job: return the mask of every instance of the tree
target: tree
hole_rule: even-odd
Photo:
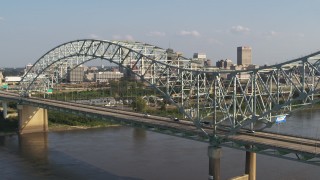
[[[134,100],[136,101],[131,102],[133,103],[131,104],[133,109],[137,111],[141,112],[145,111],[146,107],[146,102],[140,97],[138,97]]]
[[[166,111],[167,109],[167,104],[165,102],[161,102],[161,105],[160,110],[162,111]]]

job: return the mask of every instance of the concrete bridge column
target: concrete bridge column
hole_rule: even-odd
[[[3,117],[5,120],[8,116],[8,109],[7,102],[6,101],[2,101],[3,113]]]
[[[248,174],[249,178],[249,180],[256,180],[256,153],[252,152],[246,151],[246,159],[245,170],[245,174]]]
[[[208,150],[209,164],[209,180],[220,180],[220,165],[221,151],[221,147],[212,146],[208,146]]]
[[[40,108],[27,105],[18,105],[19,125],[19,132],[20,134],[29,133],[40,132],[44,132],[48,131],[48,116],[47,109]]]

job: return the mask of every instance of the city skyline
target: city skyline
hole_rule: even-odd
[[[71,0],[66,2],[60,0],[52,2],[33,0],[22,2],[15,0],[3,2],[0,8],[0,46],[1,62],[0,67],[23,67],[29,63],[33,63],[51,49],[61,44],[72,40],[89,38],[111,40],[126,40],[143,42],[161,47],[165,49],[170,48],[183,53],[184,57],[192,58],[193,53],[205,53],[212,63],[222,59],[231,59],[235,64],[237,60],[237,46],[250,46],[252,50],[252,63],[260,65],[266,64],[271,65],[305,55],[318,50],[317,43],[320,38],[317,33],[320,28],[316,20],[320,3],[315,1],[302,2],[282,1],[255,2],[247,0],[236,2],[227,1],[223,2],[217,1],[155,1],[151,3],[145,0],[135,1],[124,0],[116,1],[79,1]]]

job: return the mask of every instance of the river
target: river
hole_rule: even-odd
[[[152,132],[137,128],[125,127],[112,127],[106,128],[28,134],[21,136],[16,135],[6,136],[0,136],[0,179],[33,179],[87,179],[122,180],[136,180],[140,179],[151,180],[193,180],[208,179],[208,167],[207,144],[199,142]],[[319,180],[320,167],[298,162],[257,154],[257,180],[264,180]],[[297,112],[287,118],[287,122],[273,127],[269,131],[320,138],[318,134],[320,115],[320,110],[306,110]],[[244,173],[245,152],[228,148],[222,148],[221,171],[222,179],[227,179]]]

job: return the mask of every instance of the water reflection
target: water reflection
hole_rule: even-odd
[[[139,128],[134,128],[133,131],[133,140],[136,141],[141,141],[139,142],[144,141],[146,140],[146,130]]]
[[[6,137],[4,136],[0,136],[0,146],[4,146]]]
[[[180,138],[147,131],[139,128],[121,127],[105,128],[45,133],[27,134],[20,136],[15,135],[11,136],[0,136],[0,175],[1,179],[102,179],[114,180],[149,179],[155,180],[170,179],[183,179],[187,180],[202,179],[207,179],[208,169],[207,144]],[[314,180],[318,179],[319,171],[319,167],[257,154],[257,179],[261,180],[278,179],[303,179]],[[295,116],[288,117],[287,122],[279,126],[274,126],[273,130],[290,133],[309,132],[311,136],[315,136],[316,129],[319,125],[320,110],[309,116],[300,112]],[[221,159],[222,179],[227,179],[244,173],[245,152],[227,148],[223,148],[222,158]]]
[[[48,134],[46,133],[32,133],[30,134],[23,134],[18,136],[19,144],[20,155],[30,160],[37,161],[37,163],[48,163]]]
[[[320,113],[319,109],[302,109],[304,110],[294,112],[289,116],[287,118],[285,123],[273,125],[273,127],[265,130],[268,131],[285,134],[293,135],[298,136],[309,137],[318,139],[319,137],[320,121],[319,123],[320,117]]]

